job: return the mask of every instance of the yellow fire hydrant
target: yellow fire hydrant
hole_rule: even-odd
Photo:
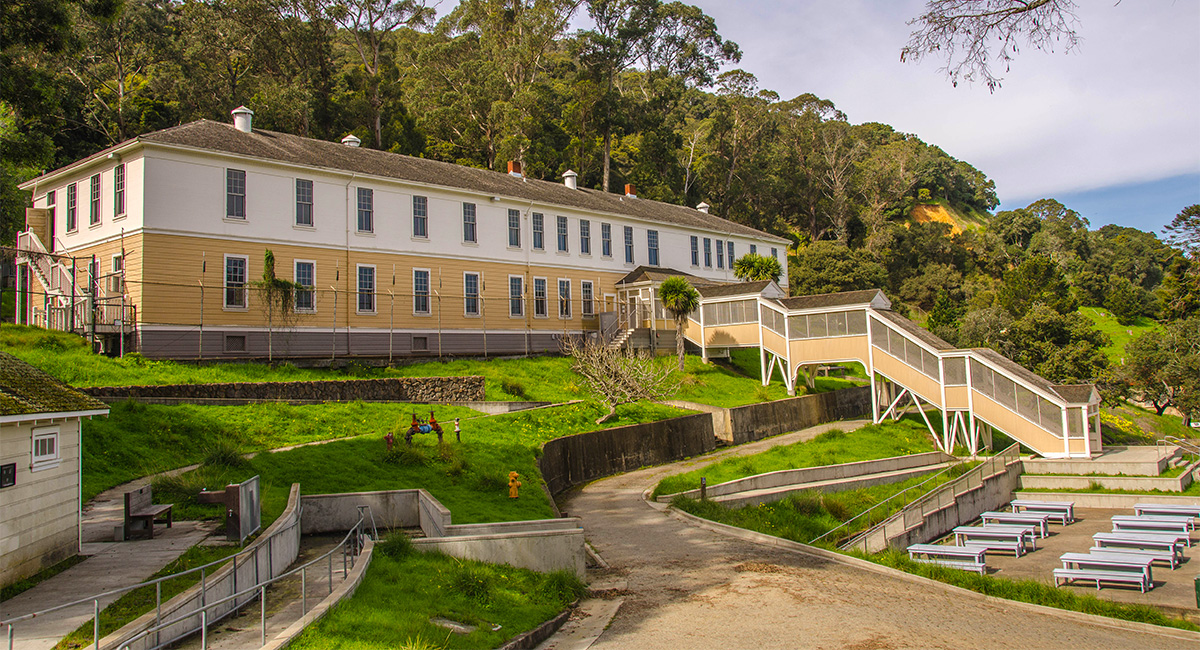
[[[516,471],[511,471],[509,474],[509,479],[508,483],[509,487],[509,497],[514,499],[518,498],[518,490],[522,484],[518,479],[519,475]]]

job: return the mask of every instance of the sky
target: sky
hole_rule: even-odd
[[[739,43],[744,56],[737,66],[756,75],[762,88],[772,89],[786,99],[808,91],[834,102],[852,123],[882,122],[918,137],[975,166],[995,181],[1002,209],[1020,208],[1040,198],[1054,198],[1087,217],[1094,228],[1111,223],[1158,231],[1186,206],[1200,202],[1200,3],[1194,0],[1112,1],[1081,0],[1076,13],[1081,44],[1069,53],[1022,49],[993,94],[982,84],[953,86],[939,69],[945,62],[927,58],[918,64],[900,62],[899,53],[913,28],[905,23],[923,12],[923,0],[835,0],[803,2],[791,0],[690,0],[715,18],[720,34]]]

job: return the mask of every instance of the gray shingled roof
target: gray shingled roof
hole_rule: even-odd
[[[1090,384],[1071,384],[1069,385],[1052,385],[1051,388],[1065,400],[1068,404],[1086,404],[1090,402],[1092,395],[1095,390],[1095,386]]]
[[[985,359],[990,363],[1003,369],[1010,374],[1029,384],[1057,395],[1052,383],[999,353],[989,348],[973,348],[972,351]]]
[[[936,350],[943,351],[956,349],[957,348],[908,319],[890,310],[876,310],[875,313],[928,345]]]
[[[874,300],[882,292],[878,289],[864,290],[793,297],[783,299],[779,301],[783,306],[791,310],[812,309],[867,304]]]
[[[701,287],[696,287],[700,295],[704,298],[710,298],[741,295],[756,295],[761,293],[765,288],[771,284],[770,280],[760,281],[731,284],[725,284]]]
[[[315,167],[339,170],[480,192],[486,194],[632,217],[649,221],[788,243],[788,240],[688,207],[589,189],[570,189],[561,183],[521,178],[509,174],[309,138],[258,129],[246,134],[229,124],[206,120],[197,121],[143,135],[136,138],[143,142],[177,145]]]
[[[617,281],[617,285],[645,282],[659,282],[673,276],[681,276],[690,282],[694,287],[707,286],[721,284],[720,282],[696,276],[669,268],[644,266],[645,265],[636,268]]]
[[[102,410],[108,412],[108,405],[81,392],[61,382],[39,369],[7,353],[0,352],[0,416],[13,416],[44,413],[59,413]]]

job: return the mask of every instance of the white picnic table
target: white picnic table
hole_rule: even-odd
[[[1075,553],[1071,552],[1059,556],[1064,568],[1096,569],[1103,571],[1140,571],[1148,586],[1153,584],[1152,564],[1153,558],[1116,553]]]
[[[1040,533],[1040,537],[1044,538],[1048,536],[1048,521],[1051,514],[1026,511],[1028,512],[1007,512],[989,511],[981,513],[980,517],[984,524],[994,521],[1000,524],[1010,523],[1032,525],[1036,526]]]
[[[1138,530],[1149,531],[1176,531],[1186,534],[1193,528],[1193,521],[1191,517],[1170,516],[1130,515],[1114,515],[1112,519],[1113,532]]]
[[[1135,514],[1140,515],[1175,515],[1188,516],[1200,518],[1200,505],[1176,504],[1139,503],[1134,505]]]
[[[1159,533],[1122,531],[1120,532],[1100,532],[1093,535],[1094,543],[1104,546],[1112,546],[1164,550],[1172,550],[1182,555],[1182,548],[1190,544],[1190,536],[1174,533]]]
[[[985,561],[986,547],[961,546],[944,544],[912,544],[907,549],[911,559],[918,555],[929,557],[961,559],[969,559],[981,563]]]
[[[1177,568],[1179,561],[1179,557],[1174,550],[1109,547],[1097,545],[1089,549],[1089,553],[1095,554],[1108,553],[1125,554],[1150,558],[1153,561],[1167,561],[1172,569]]]
[[[1074,502],[1057,502],[1034,500],[1026,500],[1018,499],[1010,502],[1013,512],[1021,512],[1023,508],[1025,511],[1047,512],[1058,514],[1064,525],[1074,521]]]
[[[1036,549],[1036,538],[1033,526],[991,525],[982,526],[960,526],[953,529],[956,539],[956,545],[972,539],[987,539],[1013,541],[1024,545],[1027,538],[1031,549]]]

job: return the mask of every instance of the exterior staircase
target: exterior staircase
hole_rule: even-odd
[[[637,328],[627,328],[618,332],[611,341],[607,344],[607,348],[614,351],[620,350],[635,332]]]

